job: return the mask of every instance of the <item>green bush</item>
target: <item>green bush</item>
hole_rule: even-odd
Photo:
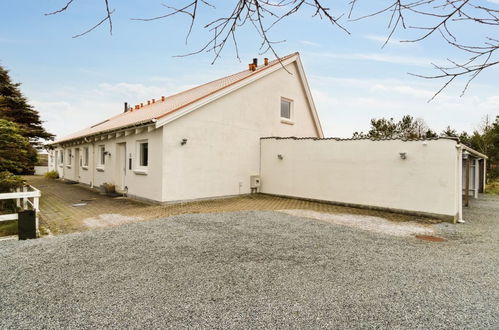
[[[14,175],[7,171],[2,171],[0,174],[0,193],[7,193],[15,191],[17,188],[21,188],[25,185],[25,181],[22,177]],[[0,212],[16,212],[17,208],[15,200],[0,200]]]
[[[49,171],[44,174],[45,177],[49,179],[58,179],[59,177],[59,175],[57,171],[53,170],[51,171]]]
[[[22,188],[26,183],[24,179],[21,177],[13,174],[7,171],[4,171],[0,172],[0,193],[4,193],[11,192],[18,188]]]

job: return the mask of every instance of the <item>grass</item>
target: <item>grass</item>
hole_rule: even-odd
[[[4,221],[0,222],[0,237],[4,236],[17,235],[18,231],[18,229],[17,220],[12,220],[10,221]]]
[[[499,178],[497,178],[488,183],[485,188],[485,193],[499,195]]]

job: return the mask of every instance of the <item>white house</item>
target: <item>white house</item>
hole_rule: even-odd
[[[110,183],[129,196],[159,202],[165,202],[238,195],[251,193],[256,176],[262,185],[256,189],[263,193],[324,201],[345,205],[380,209],[439,217],[455,221],[462,218],[463,191],[466,205],[471,194],[474,198],[483,187],[486,156],[460,144],[458,140],[445,138],[414,140],[324,139],[320,123],[298,53],[294,53],[275,61],[250,64],[247,70],[210,82],[174,95],[151,100],[130,108],[125,105],[125,111],[113,117],[54,142],[49,164],[62,178],[94,186]]]
[[[59,172],[60,177],[97,187],[105,183],[115,184],[118,189],[127,192],[129,196],[160,202],[175,201],[243,194],[250,193],[250,176],[259,174],[260,160],[260,136],[305,136],[322,137],[323,133],[298,53],[269,62],[250,64],[249,69],[199,86],[171,96],[154,99],[128,109],[124,112],[54,142],[51,166]]]

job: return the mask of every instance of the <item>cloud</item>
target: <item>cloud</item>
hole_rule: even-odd
[[[308,56],[324,57],[343,60],[364,61],[384,62],[385,63],[424,67],[428,67],[431,63],[442,64],[442,60],[427,57],[417,56],[404,56],[387,54],[369,53],[345,53],[323,52],[318,52],[314,53],[307,53]]]
[[[320,47],[322,46],[318,43],[306,40],[301,40],[300,43],[304,45],[316,47]]]
[[[398,39],[391,37],[388,41],[387,45],[391,45],[407,47],[414,47],[418,45],[416,43],[404,42]],[[383,45],[387,40],[388,36],[374,35],[365,35],[364,38],[373,41],[377,42]]]
[[[363,79],[317,76],[311,76],[310,81],[312,88],[312,92],[326,136],[350,137],[354,131],[368,131],[371,118],[400,118],[404,115],[408,114],[418,118],[423,118],[432,129],[439,132],[449,125],[459,131],[472,131],[484,115],[488,114],[492,117],[499,112],[499,96],[492,96],[486,92],[481,93],[467,94],[463,97],[459,97],[459,91],[462,86],[456,86],[443,93],[436,99],[430,103],[426,101],[438,90],[439,82],[426,80],[418,81],[395,79]]]

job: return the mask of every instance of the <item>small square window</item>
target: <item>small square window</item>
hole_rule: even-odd
[[[71,165],[71,163],[72,159],[71,161],[72,155],[72,149],[68,149],[68,165]]]
[[[290,120],[291,118],[292,105],[292,101],[284,99],[281,99],[281,103],[280,114],[281,118],[287,119]]]
[[[147,167],[148,165],[148,142],[140,142],[139,145],[139,165],[143,167]]]

